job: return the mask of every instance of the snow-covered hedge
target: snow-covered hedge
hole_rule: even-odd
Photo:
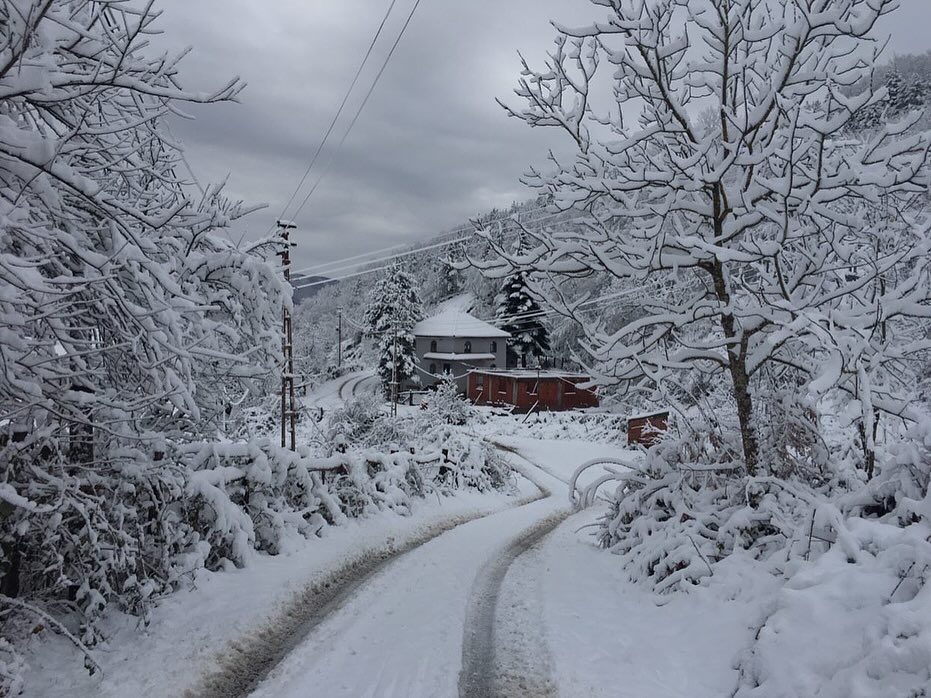
[[[0,485],[0,502],[6,506],[4,517],[18,534],[18,591],[38,613],[50,603],[67,603],[64,619],[85,645],[99,641],[96,621],[110,604],[145,618],[150,604],[201,568],[214,569],[245,566],[258,552],[276,554],[287,551],[331,525],[386,510],[408,515],[415,499],[429,494],[444,495],[460,489],[507,490],[513,481],[508,465],[489,445],[425,414],[404,420],[389,420],[372,398],[362,398],[331,415],[329,429],[339,436],[325,449],[303,446],[293,453],[266,437],[244,442],[221,441],[162,444],[157,461],[138,453],[123,453],[120,478],[39,482],[19,493],[7,485]],[[18,686],[19,659],[12,647],[2,643],[0,653],[0,678],[9,687]],[[45,490],[57,492],[58,501],[50,502]],[[8,616],[13,609],[0,603],[0,611]]]

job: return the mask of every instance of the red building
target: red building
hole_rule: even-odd
[[[659,441],[668,429],[669,410],[629,417],[627,421],[627,438],[629,446],[638,444],[650,447]]]
[[[468,375],[467,395],[472,402],[479,405],[514,405],[517,411],[526,412],[533,410],[558,411],[600,406],[595,390],[579,388],[578,386],[591,380],[585,375],[549,370],[476,370]]]

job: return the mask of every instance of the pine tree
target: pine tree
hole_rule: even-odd
[[[886,93],[883,98],[858,110],[849,122],[849,129],[854,132],[867,131],[874,131],[882,128],[885,123],[893,121],[900,121],[911,113],[925,109],[931,92],[931,87],[926,79],[918,75],[904,76],[894,70],[886,79],[885,84]]]
[[[528,357],[535,357],[540,363],[550,349],[548,331],[541,321],[542,311],[536,299],[528,292],[526,274],[521,272],[509,277],[502,288],[498,298],[497,318],[505,320],[500,328],[512,334],[508,343],[509,351],[513,351],[520,361],[521,366],[526,368]]]
[[[393,377],[400,384],[406,382],[418,383],[415,359],[415,340],[412,330],[414,325],[424,317],[417,284],[412,275],[395,265],[372,290],[365,316],[366,331],[378,344],[378,365],[377,370],[386,394],[390,394]]]

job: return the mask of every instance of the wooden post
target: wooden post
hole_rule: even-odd
[[[290,450],[296,450],[296,418],[297,414],[294,377],[293,342],[293,328],[292,317],[289,309],[286,306],[283,310],[282,323],[283,345],[283,363],[281,393],[281,444],[282,448],[288,447],[288,436],[290,436]],[[281,252],[285,281],[291,282],[291,269],[290,248],[296,244],[290,240],[290,231],[296,229],[296,224],[280,220],[277,222],[280,236],[283,243],[283,248]]]
[[[392,330],[393,334],[392,341],[392,372],[391,395],[391,403],[392,417],[397,417],[398,387],[397,354],[397,325],[393,324]]]

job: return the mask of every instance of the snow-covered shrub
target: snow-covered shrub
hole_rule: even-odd
[[[928,613],[931,606],[931,542],[931,528],[926,521],[904,527],[856,517],[844,520],[835,509],[836,543],[809,563],[797,558],[785,566],[787,579],[776,597],[767,603],[752,644],[737,657],[739,679],[735,697],[804,696],[883,698],[890,696],[926,697],[931,681],[931,633],[928,626]]]
[[[0,636],[0,698],[11,698],[20,694],[25,686],[24,676],[26,669],[25,661],[8,640]]]
[[[364,394],[354,398],[341,407],[335,409],[328,415],[326,431],[330,449],[343,450],[364,447],[409,448],[409,442],[416,441],[418,428],[407,419],[394,419],[385,411],[383,401],[376,396]]]
[[[470,404],[460,393],[454,379],[450,376],[445,376],[434,391],[426,399],[426,415],[437,424],[463,425],[469,422],[474,412]]]
[[[374,395],[364,394],[354,398],[342,406],[335,409],[329,414],[327,425],[327,435],[332,443],[338,445],[367,443],[371,433],[375,428],[376,424],[384,415],[382,400]]]
[[[596,534],[601,545],[619,556],[630,577],[660,593],[675,591],[713,575],[715,563],[737,550],[743,550],[759,560],[785,547],[807,511],[806,488],[765,476],[749,477],[735,461],[720,457],[735,451],[713,447],[718,438],[692,431],[680,436],[670,436],[646,452],[642,466],[636,470],[616,474],[617,484],[608,510],[602,517]]]
[[[423,437],[424,443],[433,448],[432,480],[442,489],[472,489],[480,491],[505,490],[511,486],[513,476],[511,468],[497,450],[488,443],[463,432],[450,425],[443,425],[426,431]],[[442,458],[436,458],[437,452]]]
[[[872,517],[904,526],[923,519],[931,523],[931,510],[928,506],[929,485],[931,485],[931,418],[924,417],[915,422],[898,441],[888,446],[886,457],[877,475],[864,486],[858,488],[840,500],[840,505],[848,515]]]

